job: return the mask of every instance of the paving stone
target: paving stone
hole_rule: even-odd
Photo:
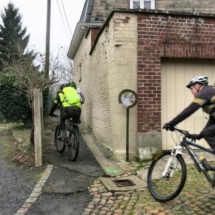
[[[214,193],[211,187],[205,179],[203,174],[199,174],[191,164],[188,169],[188,179],[182,192],[173,200],[166,203],[162,203],[155,200],[150,194],[147,187],[143,188],[140,190],[131,190],[127,192],[108,192],[104,185],[98,180],[88,189],[94,197],[92,201],[92,206],[88,206],[89,209],[92,209],[90,215],[97,214],[116,215],[120,214],[121,215],[156,215],[183,215],[187,214],[198,215],[200,214],[205,215],[215,214],[215,201],[209,199],[206,195]],[[92,210],[93,205],[96,207]],[[134,165],[133,168],[134,170],[136,165]]]

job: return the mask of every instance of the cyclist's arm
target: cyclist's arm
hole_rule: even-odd
[[[49,114],[50,116],[53,115],[54,112],[60,102],[60,98],[58,94],[57,96],[53,101],[53,103],[50,110]]]
[[[81,98],[81,102],[83,102],[84,104],[85,100],[85,96],[81,89],[79,88],[77,88],[77,91]]]
[[[201,91],[194,99],[192,103],[186,108],[169,123],[173,126],[174,126],[181,122],[187,118],[195,112],[200,108],[204,106],[209,100],[209,99],[205,97],[205,96]]]
[[[181,122],[191,115],[198,110],[201,106],[198,104],[193,102],[178,115],[171,121],[170,122],[172,126],[174,126]]]
[[[85,101],[85,96],[81,90],[80,93],[82,100],[83,104]]]

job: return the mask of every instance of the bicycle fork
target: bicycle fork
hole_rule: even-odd
[[[183,154],[182,151],[182,147],[179,145],[175,146],[174,145],[174,149],[171,151],[171,155],[168,160],[164,170],[162,173],[162,176],[165,177],[172,177],[177,166],[177,162],[174,162],[173,165],[171,165],[173,161],[174,158],[179,154]]]

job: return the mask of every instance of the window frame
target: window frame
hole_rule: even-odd
[[[147,1],[151,2],[151,8],[149,9],[155,9],[155,0],[130,0],[130,9],[135,9],[133,8],[134,2],[135,1],[139,1],[140,3],[140,9],[144,9],[144,2]]]

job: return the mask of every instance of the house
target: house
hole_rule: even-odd
[[[135,91],[138,96],[137,105],[129,109],[129,158],[151,159],[153,155],[157,153],[162,149],[171,149],[177,140],[178,136],[172,137],[172,132],[162,131],[162,125],[170,120],[192,101],[192,96],[185,86],[195,75],[207,75],[210,80],[210,84],[214,84],[215,76],[215,15],[211,6],[204,0],[204,8],[201,1],[192,1],[194,5],[188,5],[187,1],[177,1],[151,0],[129,1],[87,0],[83,9],[80,21],[77,25],[68,53],[68,57],[73,60],[75,72],[74,79],[86,95],[86,101],[82,109],[82,121],[91,127],[93,131],[105,146],[111,150],[117,160],[125,160],[126,153],[127,133],[126,125],[127,119],[127,110],[120,105],[118,99],[120,92],[126,88]],[[203,127],[206,121],[201,110],[194,115],[178,125],[179,127],[188,130],[192,133],[198,133]],[[145,6],[151,9],[140,9]],[[203,140],[202,145],[208,146]],[[138,3],[141,8],[135,8]],[[186,9],[180,9],[186,4]],[[204,13],[199,12],[202,7]],[[174,9],[171,11],[167,8]]]

